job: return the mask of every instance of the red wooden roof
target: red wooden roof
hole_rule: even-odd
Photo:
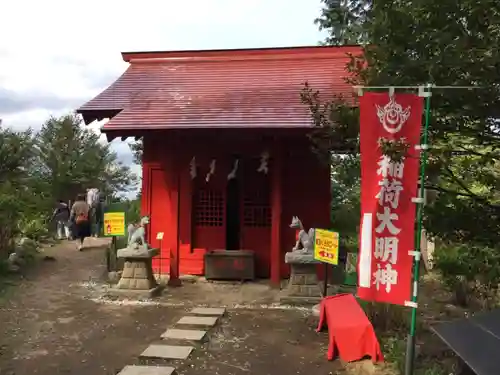
[[[102,130],[172,129],[177,128],[304,128],[312,125],[310,115],[300,99],[300,92],[306,81],[325,96],[338,93],[350,96],[352,89],[345,81],[349,53],[359,53],[361,48],[354,46],[340,47],[305,47],[235,50],[156,52],[144,52],[122,53],[123,59],[131,64],[128,69],[108,88],[77,110],[87,123],[107,117],[111,118]]]

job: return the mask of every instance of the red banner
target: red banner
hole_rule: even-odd
[[[360,240],[358,260],[358,295],[361,299],[402,305],[411,300],[412,282],[412,267],[414,258],[410,252],[414,250],[415,220],[416,204],[411,200],[417,196],[417,186],[419,174],[419,160],[420,152],[414,147],[420,144],[420,136],[423,107],[423,98],[413,94],[395,94],[391,97],[386,93],[365,93],[360,98],[360,140],[361,162],[361,213]],[[393,140],[403,140],[410,146],[404,158],[398,162],[393,161],[382,153],[379,143],[380,139]]]

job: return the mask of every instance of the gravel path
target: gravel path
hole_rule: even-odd
[[[141,363],[138,356],[148,345],[159,340],[161,334],[194,306],[227,306],[227,314],[209,334],[207,342],[197,347],[188,360],[169,363],[177,368],[179,375],[197,375],[208,374],[229,375],[252,374],[268,375],[285,374],[306,374],[326,375],[344,373],[338,361],[330,362],[326,360],[327,333],[317,334],[314,330],[316,322],[304,308],[285,308],[276,304],[277,291],[269,288],[265,282],[238,284],[221,284],[204,282],[186,283],[180,288],[166,289],[161,297],[153,302],[111,300],[105,297],[107,285],[103,281],[105,239],[90,239],[90,247],[81,252],[76,251],[75,244],[66,242],[45,251],[47,255],[55,257],[55,261],[46,261],[29,271],[24,279],[10,289],[0,300],[0,375],[60,374],[83,375],[115,375],[126,365]]]
[[[140,353],[150,342],[158,337],[171,322],[182,313],[174,307],[98,304],[89,299],[93,293],[93,285],[99,281],[104,271],[104,251],[102,247],[108,241],[103,239],[89,239],[89,245],[94,246],[81,252],[76,251],[73,243],[65,243],[46,250],[47,255],[55,256],[56,261],[44,262],[29,272],[26,278],[16,286],[10,288],[0,302],[0,375],[10,375],[49,374],[53,375],[66,374],[82,375],[115,374]]]

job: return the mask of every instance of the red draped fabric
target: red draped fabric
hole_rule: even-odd
[[[352,294],[338,294],[338,295],[326,297],[321,301],[320,308],[320,319],[317,331],[321,331],[324,326],[327,325],[329,336],[328,360],[332,360],[337,352],[341,360],[348,362],[359,360],[367,356],[371,357],[374,363],[383,361],[384,359],[375,333],[372,325],[364,312]]]

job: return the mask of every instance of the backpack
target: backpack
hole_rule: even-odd
[[[63,203],[59,203],[53,213],[52,218],[53,219],[55,218],[59,220],[67,220],[70,216],[70,211],[69,207],[65,204]]]
[[[69,216],[70,214],[70,210],[68,206],[69,205],[64,204],[60,204],[58,208],[57,209],[57,214],[61,214]]]
[[[76,217],[75,223],[77,224],[80,224],[84,222],[88,221],[88,214],[84,213],[81,214]]]

